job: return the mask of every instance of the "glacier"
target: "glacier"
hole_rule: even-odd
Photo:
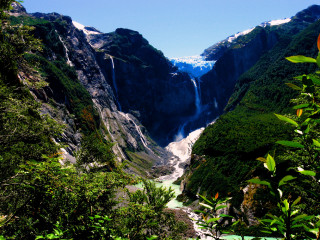
[[[207,61],[201,56],[190,56],[186,57],[174,58],[169,58],[169,59],[173,65],[177,67],[179,71],[188,73],[192,78],[198,78],[210,71],[213,67],[215,63],[215,61]]]

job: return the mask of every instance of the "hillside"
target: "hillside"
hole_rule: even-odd
[[[256,158],[263,156],[269,151],[274,150],[280,154],[281,147],[275,148],[275,141],[282,139],[290,139],[290,126],[286,126],[274,116],[274,113],[293,113],[290,107],[290,99],[295,98],[295,92],[284,84],[293,81],[294,76],[315,71],[314,67],[306,64],[294,65],[285,60],[285,57],[296,55],[314,56],[317,51],[315,41],[320,31],[320,21],[317,21],[293,37],[277,31],[278,41],[271,49],[260,57],[256,64],[238,78],[234,91],[226,107],[226,112],[213,124],[207,127],[193,148],[193,154],[190,170],[186,173],[185,193],[192,197],[198,192],[211,193],[219,192],[225,195],[238,192],[240,188],[246,185],[244,181],[252,177],[257,166]],[[239,199],[235,200],[239,204],[243,194],[240,190]]]

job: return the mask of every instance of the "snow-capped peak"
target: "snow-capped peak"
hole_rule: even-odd
[[[82,31],[87,35],[97,34],[101,34],[101,32],[93,28],[89,27],[87,27],[75,21],[72,21],[73,25],[78,29]]]
[[[287,23],[291,21],[291,18],[284,18],[286,19],[273,20],[261,23],[259,26],[263,27],[270,26],[274,26],[283,24]],[[240,36],[246,35],[248,34],[255,29],[255,27],[250,29],[249,29],[238,33],[227,38],[227,40],[230,44],[232,42]]]
[[[246,30],[238,33],[229,37],[228,37],[227,41],[231,43],[233,41],[240,36],[242,36],[248,34],[255,29],[253,28]]]
[[[283,24],[287,23],[291,21],[291,18],[284,18],[286,19],[272,20],[261,24],[259,25],[263,27],[270,26],[274,26]]]

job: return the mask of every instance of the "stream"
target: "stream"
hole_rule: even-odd
[[[163,186],[167,188],[171,187],[174,191],[176,197],[182,193],[179,185],[173,184],[173,182],[183,175],[185,165],[190,161],[192,149],[193,145],[200,136],[204,129],[205,128],[200,128],[190,133],[187,137],[175,142],[171,143],[165,148],[174,155],[170,160],[169,164],[174,166],[175,170],[171,174],[159,177],[156,181],[156,186],[159,187]],[[190,218],[197,219],[198,215],[194,213],[192,209],[188,207],[183,206],[183,203],[173,199],[167,205],[168,208],[180,208],[186,212]],[[201,239],[212,239],[214,238],[204,236],[204,230],[199,229],[195,221],[193,221],[195,231]],[[232,240],[241,240],[241,236],[231,235],[221,237],[221,239]],[[264,237],[260,239],[267,240],[278,240],[275,238]],[[254,239],[254,237],[246,236],[244,240]]]

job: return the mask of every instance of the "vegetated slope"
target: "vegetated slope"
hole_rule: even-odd
[[[277,21],[271,21],[263,23],[256,27],[234,35],[206,49],[202,55],[208,60],[217,60],[213,69],[201,77],[201,102],[207,107],[207,111],[203,115],[207,122],[222,114],[227,103],[234,90],[234,87],[241,75],[247,71],[267,52],[271,49],[286,35],[290,38],[320,18],[320,6],[314,5],[298,13],[293,17],[289,19]]]
[[[235,193],[239,191],[241,184],[251,176],[257,164],[256,158],[264,155],[269,151],[275,148],[275,141],[289,138],[289,126],[286,126],[275,117],[273,113],[291,113],[289,100],[295,96],[294,91],[284,84],[292,81],[293,77],[303,73],[312,72],[316,69],[305,64],[297,65],[292,64],[284,59],[289,56],[302,54],[313,57],[317,51],[314,43],[320,31],[320,21],[317,21],[297,35],[293,37],[286,35],[280,36],[278,43],[267,53],[248,71],[239,78],[236,88],[226,109],[233,110],[221,116],[214,124],[207,127],[193,148],[193,155],[190,170],[186,175],[185,193],[194,196],[198,191],[212,195],[217,192],[226,195],[231,192]],[[240,204],[242,200],[235,197],[234,201]]]
[[[67,144],[67,154],[69,159],[75,161],[72,155],[78,150],[82,139],[92,138],[92,134],[97,135],[97,141],[113,143],[113,151],[120,162],[129,160],[128,169],[142,175],[148,174],[146,170],[156,163],[161,162],[160,155],[166,154],[164,150],[158,147],[151,139],[147,137],[148,133],[142,128],[137,120],[132,116],[120,114],[115,104],[116,100],[110,85],[111,79],[111,68],[105,75],[98,64],[96,52],[91,46],[82,32],[75,28],[70,17],[63,16],[55,13],[51,14],[45,14],[37,13],[30,16],[24,12],[20,12],[10,18],[13,25],[22,23],[34,27],[33,34],[42,41],[43,49],[35,55],[27,54],[26,59],[31,62],[38,62],[37,69],[49,85],[43,88],[31,90],[42,103],[42,112],[49,113],[52,117],[65,124],[66,128],[62,136],[59,140]],[[153,151],[146,150],[148,144]]]

